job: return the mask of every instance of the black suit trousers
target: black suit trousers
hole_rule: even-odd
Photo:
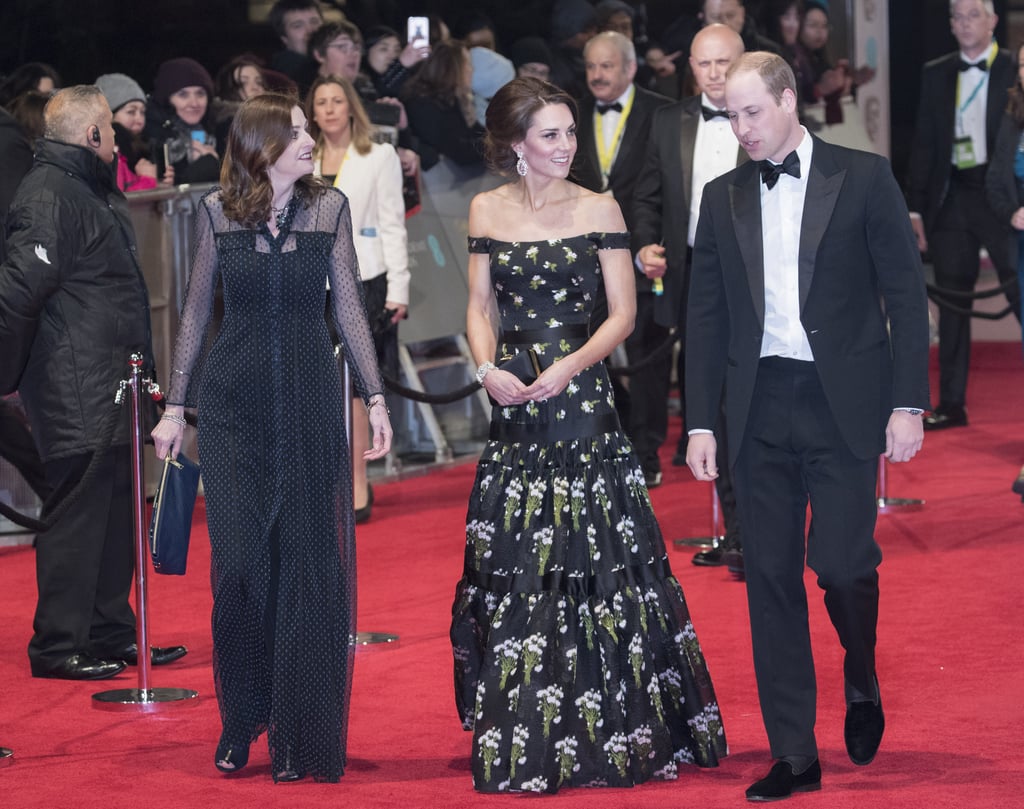
[[[105,654],[135,640],[135,616],[128,602],[134,568],[133,522],[130,453],[126,446],[115,446],[102,453],[91,481],[52,528],[38,535],[36,553],[38,597],[34,623],[34,635],[29,644],[29,657],[34,669],[48,669],[73,653]],[[58,502],[73,490],[88,468],[92,452],[45,462],[47,480],[57,493]]]
[[[929,237],[929,250],[934,268],[937,288],[968,294],[973,291],[979,275],[979,251],[982,246],[986,249],[996,270],[1000,284],[1015,281],[1014,236],[1008,223],[1002,223],[988,204],[984,186],[957,181],[955,174],[947,196],[937,215]],[[950,406],[965,405],[971,345],[971,317],[942,307],[940,302],[938,329],[939,333],[939,404]],[[1020,290],[1015,285],[1006,293],[1016,318],[1021,316]],[[945,300],[954,307],[968,309],[972,306],[969,298],[952,297]]]
[[[808,624],[807,595],[804,584],[804,560],[815,571],[829,616],[845,650],[844,673],[849,688],[864,694],[874,694],[875,649],[878,602],[878,567],[882,554],[875,540],[877,459],[862,460],[853,455],[842,438],[824,395],[814,363],[772,358],[760,361],[747,428],[733,470],[739,513],[744,529],[743,546],[755,668],[761,706],[773,758],[818,755],[815,737],[816,685]],[[812,516],[805,540],[808,502]]]
[[[667,436],[668,414],[668,398],[672,359],[672,352],[667,352],[653,362],[645,363],[668,339],[670,330],[657,324],[654,318],[654,296],[652,292],[638,290],[634,331],[623,341],[629,365],[646,364],[629,378],[629,419],[626,429],[644,472],[650,474],[660,471],[658,451]]]

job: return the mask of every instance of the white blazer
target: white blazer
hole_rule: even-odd
[[[403,175],[397,151],[389,144],[373,143],[371,150],[363,156],[351,145],[334,183],[349,198],[354,242],[362,280],[367,281],[386,273],[387,279],[386,301],[408,305],[410,279],[403,193]],[[318,159],[314,170],[317,175],[323,174]]]

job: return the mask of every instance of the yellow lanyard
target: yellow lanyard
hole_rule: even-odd
[[[348,158],[350,151],[353,147],[353,143],[350,143],[345,152],[337,170],[333,184],[335,188],[341,188],[340,182],[343,168]]]
[[[631,110],[635,96],[635,89],[624,105],[610,143],[607,147],[604,140],[604,130],[601,114],[596,111],[593,113],[595,121],[595,130],[600,169],[605,182],[610,174],[611,166],[618,149],[628,116]]]

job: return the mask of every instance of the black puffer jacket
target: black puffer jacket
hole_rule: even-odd
[[[112,168],[86,148],[43,139],[37,140],[35,163],[19,187],[9,213],[7,228],[7,258],[0,267],[0,390],[5,392],[18,387],[44,461],[102,449],[104,426],[109,423],[118,381],[126,377],[131,351],[142,351],[147,360],[151,357],[148,293],[138,264],[134,234],[124,195],[117,189]],[[127,408],[120,408],[112,444],[128,442]]]

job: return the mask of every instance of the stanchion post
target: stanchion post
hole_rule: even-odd
[[[341,367],[342,382],[343,418],[350,445],[350,455],[353,442],[353,429],[354,425],[353,412],[353,388],[351,370],[347,360],[342,356],[338,356]],[[400,638],[396,634],[384,632],[356,632],[355,639],[356,649],[380,646],[382,648],[397,647]]]
[[[901,498],[894,498],[888,497],[887,474],[887,463],[884,455],[879,457],[878,480],[877,489],[878,493],[877,500],[877,506],[880,513],[885,513],[890,510],[919,510],[925,503],[924,499]]]
[[[130,411],[132,468],[133,524],[135,539],[136,609],[138,689],[116,689],[93,694],[93,707],[106,710],[134,710],[142,712],[158,712],[174,704],[196,704],[198,695],[195,691],[177,688],[151,688],[149,684],[151,661],[148,627],[148,604],[147,577],[149,561],[148,546],[148,534],[145,523],[145,503],[141,395],[140,391],[143,356],[134,352],[129,359],[130,373],[129,379],[121,382],[115,401],[121,405],[127,388]]]
[[[718,547],[724,539],[724,533],[721,514],[721,505],[716,486],[712,481],[711,486],[711,524],[712,534],[708,536],[687,537],[674,539],[672,545],[679,548],[696,547],[705,550]]]

